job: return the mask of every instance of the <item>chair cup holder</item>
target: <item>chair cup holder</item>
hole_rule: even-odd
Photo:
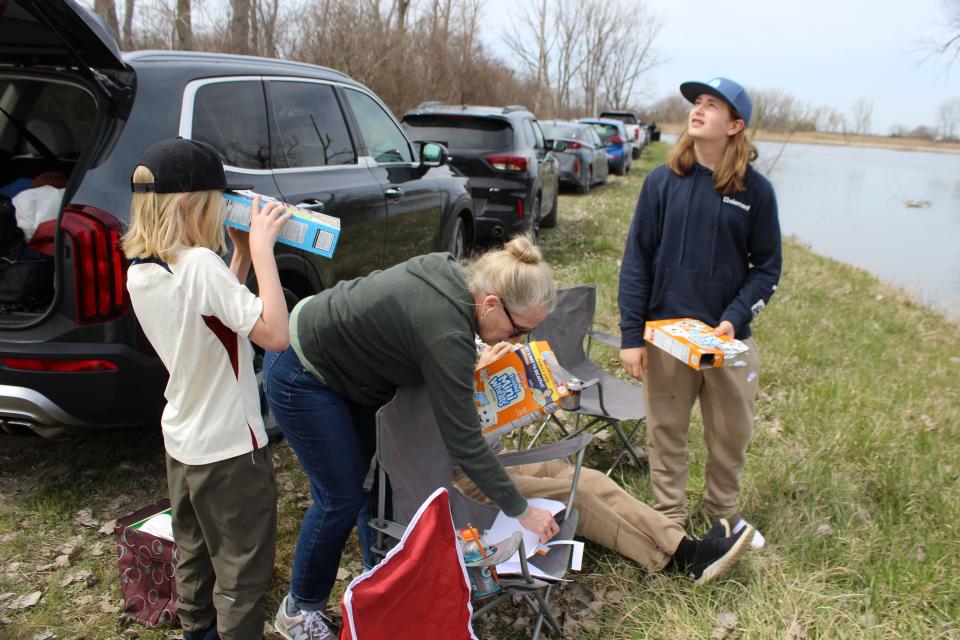
[[[594,379],[585,382],[575,378],[569,378],[566,383],[569,395],[560,398],[559,403],[564,410],[571,411],[576,411],[580,409],[581,403],[581,394],[583,390],[598,383],[599,379]]]

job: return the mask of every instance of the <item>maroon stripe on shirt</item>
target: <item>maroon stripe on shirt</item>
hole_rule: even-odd
[[[202,315],[204,322],[219,340],[226,350],[235,375],[239,380],[238,340],[237,334],[223,324],[221,320],[215,316]]]
[[[239,379],[238,337],[236,333],[223,324],[221,320],[215,316],[202,315],[204,322],[222,344],[226,350],[235,376]],[[255,452],[259,447],[255,434],[249,424],[247,424],[248,429]]]

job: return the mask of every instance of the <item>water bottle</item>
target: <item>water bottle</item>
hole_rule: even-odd
[[[481,567],[467,567],[472,593],[475,598],[485,598],[498,592],[502,588],[491,565]],[[462,547],[464,562],[469,563],[479,561],[486,557],[477,529],[468,524],[467,528],[462,529],[458,532],[458,536],[462,542]]]

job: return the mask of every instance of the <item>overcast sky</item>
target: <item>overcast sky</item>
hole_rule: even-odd
[[[758,89],[780,89],[807,103],[831,106],[849,116],[854,102],[861,97],[874,101],[872,130],[887,135],[892,125],[935,125],[937,107],[948,98],[960,96],[960,59],[949,70],[945,56],[929,56],[930,42],[944,34],[945,0],[912,0],[903,3],[890,0],[808,0],[803,2],[768,0],[646,0],[647,7],[664,22],[656,42],[663,63],[649,74],[643,104],[663,97],[685,80],[704,80],[721,75]],[[511,7],[528,4],[531,0],[489,0],[482,27],[488,46],[506,60],[509,53],[502,40],[504,25],[509,24]]]

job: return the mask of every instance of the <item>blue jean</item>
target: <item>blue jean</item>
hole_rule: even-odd
[[[372,538],[366,523],[369,519],[366,494],[363,484],[375,445],[375,407],[363,407],[351,402],[317,380],[302,364],[291,347],[282,353],[266,353],[263,367],[265,392],[272,413],[310,481],[312,501],[303,518],[297,542],[289,592],[294,604],[305,611],[324,607],[334,584],[343,548],[355,522],[361,521],[360,538],[366,563]]]

